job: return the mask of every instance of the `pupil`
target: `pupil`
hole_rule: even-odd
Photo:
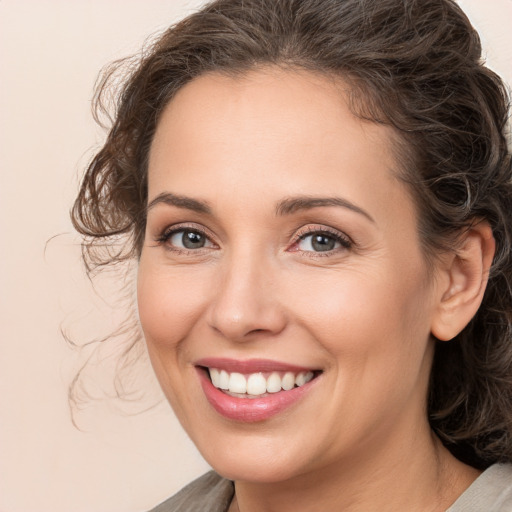
[[[182,240],[184,247],[189,249],[200,248],[204,246],[205,242],[204,236],[199,233],[190,231],[186,231],[183,235]]]
[[[312,242],[312,247],[317,251],[329,251],[334,249],[335,245],[335,240],[328,236],[319,234],[314,236]]]

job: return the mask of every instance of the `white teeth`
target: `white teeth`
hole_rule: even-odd
[[[295,379],[295,385],[297,385],[299,387],[306,383],[306,374],[303,372],[302,372],[298,374]]]
[[[295,385],[299,387],[312,380],[313,376],[314,376],[313,372],[309,371],[310,372],[302,372],[298,374],[295,380]]]
[[[295,385],[295,375],[290,372],[286,372],[282,379],[282,388],[285,390],[291,390]]]
[[[267,382],[264,376],[260,373],[250,375],[247,381],[247,393],[251,395],[260,395],[266,393],[267,389]]]
[[[219,374],[219,388],[225,390],[229,389],[229,375],[225,370],[221,370]]]
[[[280,375],[278,373],[274,372],[268,377],[267,382],[267,392],[271,393],[275,393],[281,391],[282,387],[281,384],[282,384]]]
[[[287,391],[292,389],[296,386],[299,387],[310,381],[314,376],[313,372],[302,372],[295,374],[292,372],[287,372],[283,375],[277,372],[273,372],[266,379],[263,373],[254,373],[247,376],[236,372],[230,374],[226,371],[210,367],[209,371],[212,383],[215,387],[237,395],[261,396],[267,393],[275,393],[283,390]]]
[[[213,368],[209,370],[211,380],[214,386],[218,388],[220,387],[220,378],[219,373],[220,373],[218,369]]]
[[[229,379],[229,391],[233,393],[238,393],[242,394],[247,392],[247,381],[244,375],[235,372],[230,374]]]

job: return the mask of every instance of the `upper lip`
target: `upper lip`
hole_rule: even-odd
[[[292,372],[297,373],[302,372],[315,371],[316,369],[306,367],[278,361],[266,359],[256,359],[240,360],[225,358],[211,357],[213,358],[203,358],[196,361],[194,366],[199,366],[226,370],[228,373],[235,372],[246,374],[265,372]]]

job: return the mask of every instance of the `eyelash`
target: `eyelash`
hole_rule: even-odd
[[[323,226],[310,226],[301,231],[301,230],[297,233],[296,240],[292,243],[292,247],[297,245],[309,237],[315,235],[324,235],[331,239],[336,243],[339,243],[340,247],[326,251],[303,251],[296,249],[310,257],[328,257],[343,251],[349,250],[352,248],[353,244],[352,240],[346,235],[334,229]]]
[[[215,245],[211,240],[212,237],[203,229],[196,226],[186,225],[179,225],[165,228],[162,233],[154,240],[161,245],[165,245],[167,250],[180,254],[198,254],[202,253],[202,249],[208,249],[208,247],[203,247],[196,249],[190,249],[173,246],[169,244],[169,240],[175,235],[181,232],[190,232],[199,234],[203,236],[211,243]]]
[[[294,248],[293,252],[301,252],[310,257],[324,257],[331,256],[341,251],[345,251],[351,249],[353,245],[352,240],[347,236],[333,229],[323,226],[311,226],[298,231],[290,247],[295,247],[301,242],[314,235],[324,235],[333,240],[341,246],[332,250],[322,251],[307,251]],[[205,237],[211,244],[216,245],[211,239],[212,237],[203,229],[196,226],[186,225],[178,225],[165,229],[155,240],[158,244],[166,245],[167,250],[180,254],[201,254],[203,249],[207,249],[210,247],[203,247],[195,249],[190,249],[173,246],[169,244],[169,240],[175,235],[181,232],[190,232],[199,234]]]

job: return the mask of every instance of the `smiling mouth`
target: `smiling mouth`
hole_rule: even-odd
[[[321,373],[320,371],[306,371],[294,372],[290,371],[282,372],[278,371],[268,372],[257,372],[248,374],[244,374],[237,372],[229,372],[223,369],[208,367],[203,367],[214,387],[235,398],[245,398],[252,399],[263,398],[282,391],[289,391],[295,388],[301,387],[311,381]]]
[[[195,366],[204,395],[215,411],[228,420],[246,423],[256,423],[269,420],[283,411],[300,402],[310,395],[317,386],[318,377],[323,374],[323,370],[299,366],[283,362],[264,359],[239,360],[215,357],[217,358],[205,358],[195,361]]]

